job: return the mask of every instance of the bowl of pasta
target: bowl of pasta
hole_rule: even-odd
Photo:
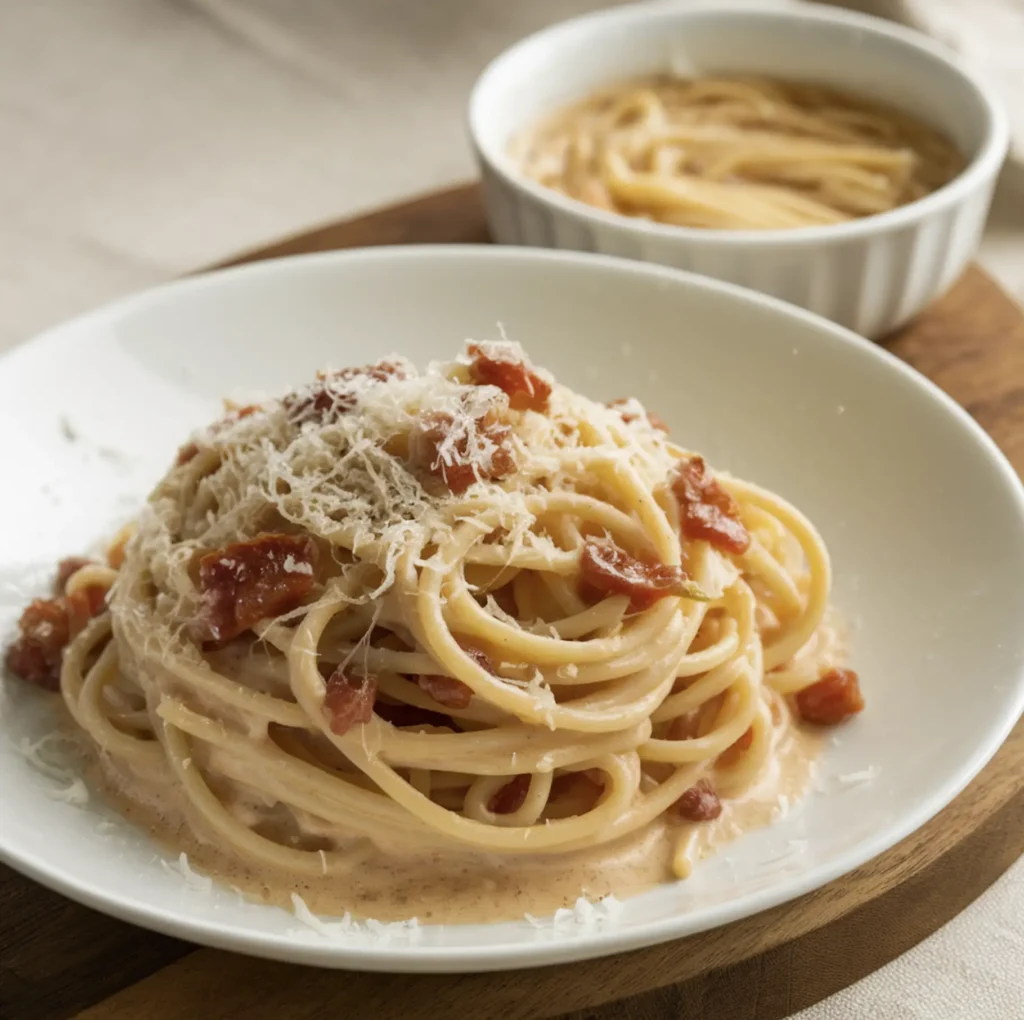
[[[501,54],[481,75],[469,101],[468,126],[481,172],[488,222],[496,241],[600,252],[674,266],[747,286],[817,312],[872,339],[905,322],[957,278],[976,248],[1008,141],[1007,117],[990,89],[947,50],[918,33],[865,15],[810,4],[779,8],[728,2],[708,4],[650,2],[598,12],[542,30]]]
[[[18,498],[4,502],[1,541],[4,676],[0,685],[0,859],[98,910],[195,941],[314,965],[407,971],[499,969],[582,959],[684,936],[787,901],[848,872],[923,824],[963,788],[1010,732],[1024,705],[1024,492],[1010,465],[967,413],[890,354],[809,313],[718,281],[610,257],[519,248],[445,246],[340,252],[273,261],[181,281],[106,307],[28,343],[0,361],[0,418]]]

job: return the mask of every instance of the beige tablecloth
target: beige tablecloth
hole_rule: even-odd
[[[91,306],[284,234],[472,175],[463,129],[464,98],[481,66],[507,44],[539,26],[602,5],[591,0],[185,0],[0,0],[0,349]],[[935,936],[871,977],[800,1015],[801,1020],[1014,1018],[1024,1016],[1024,864],[1020,864],[985,896]],[[985,242],[983,260],[1018,297],[1024,298],[1024,200],[1004,194]],[[1011,9],[1020,0],[982,0]],[[1008,96],[1024,108],[1024,95]]]

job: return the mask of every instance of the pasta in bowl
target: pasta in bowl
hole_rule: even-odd
[[[1006,114],[985,83],[951,53],[915,32],[856,13],[809,3],[782,9],[726,0],[712,4],[649,3],[615,7],[550,27],[512,46],[485,69],[469,98],[469,127],[481,173],[485,208],[492,236],[500,243],[584,250],[658,263],[733,282],[802,306],[874,340],[900,326],[954,281],[974,252],[1010,137]]]
[[[712,77],[693,79],[664,76],[607,86],[581,102],[551,114],[516,137],[509,150],[525,174],[552,189],[598,208],[668,224],[711,229],[787,229],[834,224],[886,212],[921,198],[950,181],[962,169],[963,159],[941,134],[901,112],[823,86],[758,78]]]

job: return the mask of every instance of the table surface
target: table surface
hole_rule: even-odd
[[[515,39],[543,25],[600,5],[589,0],[431,0],[294,0],[194,0],[176,5],[150,0],[38,0],[5,7],[0,42],[0,133],[6,151],[0,185],[0,349],[98,303],[213,262],[270,239],[470,175],[471,163],[463,132],[462,110],[469,87],[484,62]],[[1024,863],[1019,863],[976,903],[923,944],[856,985],[799,1014],[799,1020],[840,1020],[861,1016],[950,1018],[1017,1015],[1024,1006]],[[1019,300],[1024,300],[1024,200],[1003,193],[982,247],[981,260]]]

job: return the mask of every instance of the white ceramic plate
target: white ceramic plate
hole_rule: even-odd
[[[418,937],[381,941],[363,933],[326,938],[280,910],[242,902],[227,888],[204,892],[167,864],[168,855],[92,797],[83,805],[64,781],[39,773],[17,749],[47,730],[44,696],[8,680],[0,707],[0,856],[26,874],[82,902],[134,922],[203,943],[310,964],[386,970],[485,970],[580,959],[679,937],[763,910],[826,883],[895,844],[949,802],[988,760],[1020,716],[1024,698],[1024,495],[1015,473],[971,419],[929,383],[883,351],[809,314],[743,290],[664,269],[591,256],[512,249],[446,247],[360,251],[273,262],[174,284],[116,304],[42,336],[0,361],[0,422],[9,492],[0,515],[0,589],[9,626],[30,591],[41,589],[57,558],[90,546],[126,518],[166,467],[185,432],[216,414],[221,395],[256,395],[307,379],[320,364],[362,363],[397,349],[419,362],[449,354],[466,338],[495,336],[498,322],[564,382],[603,399],[634,393],[667,418],[677,436],[721,466],[779,491],[805,510],[821,529],[834,557],[837,603],[855,626],[854,662],[866,687],[867,711],[828,744],[822,788],[768,829],[752,833],[697,868],[691,878],[630,900],[615,922],[540,931],[525,923],[420,929]]]

